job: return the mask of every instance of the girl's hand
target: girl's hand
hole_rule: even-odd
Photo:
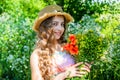
[[[83,64],[83,62],[80,62],[76,64],[67,68],[66,71],[66,76],[67,74],[66,78],[69,77],[69,78],[76,77],[81,77],[88,73],[89,71],[90,73],[90,69],[91,65],[87,63]],[[84,65],[80,68],[77,66],[82,66],[80,65]]]

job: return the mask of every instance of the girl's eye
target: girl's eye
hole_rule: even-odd
[[[57,23],[55,22],[52,23],[53,26],[57,26]]]
[[[63,28],[65,24],[63,23],[61,25]]]

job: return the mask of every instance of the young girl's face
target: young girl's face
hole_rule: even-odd
[[[64,23],[65,25],[64,21],[64,17],[62,16],[57,16],[53,17],[52,25],[53,29],[53,31],[54,35],[57,40],[60,39],[60,38],[64,32]]]

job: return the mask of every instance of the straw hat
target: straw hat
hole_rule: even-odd
[[[53,16],[58,15],[63,15],[65,18],[67,22],[67,23],[71,21],[73,21],[73,17],[69,14],[64,12],[63,11],[61,7],[57,5],[50,5],[44,8],[44,9],[40,11],[39,16],[35,22],[34,27],[33,25],[33,29],[36,33],[37,32],[39,31],[39,27],[42,22],[46,19]]]

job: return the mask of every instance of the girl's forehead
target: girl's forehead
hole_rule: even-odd
[[[60,16],[54,16],[53,18],[53,22],[55,20],[59,20],[64,21],[64,16],[58,15]]]

